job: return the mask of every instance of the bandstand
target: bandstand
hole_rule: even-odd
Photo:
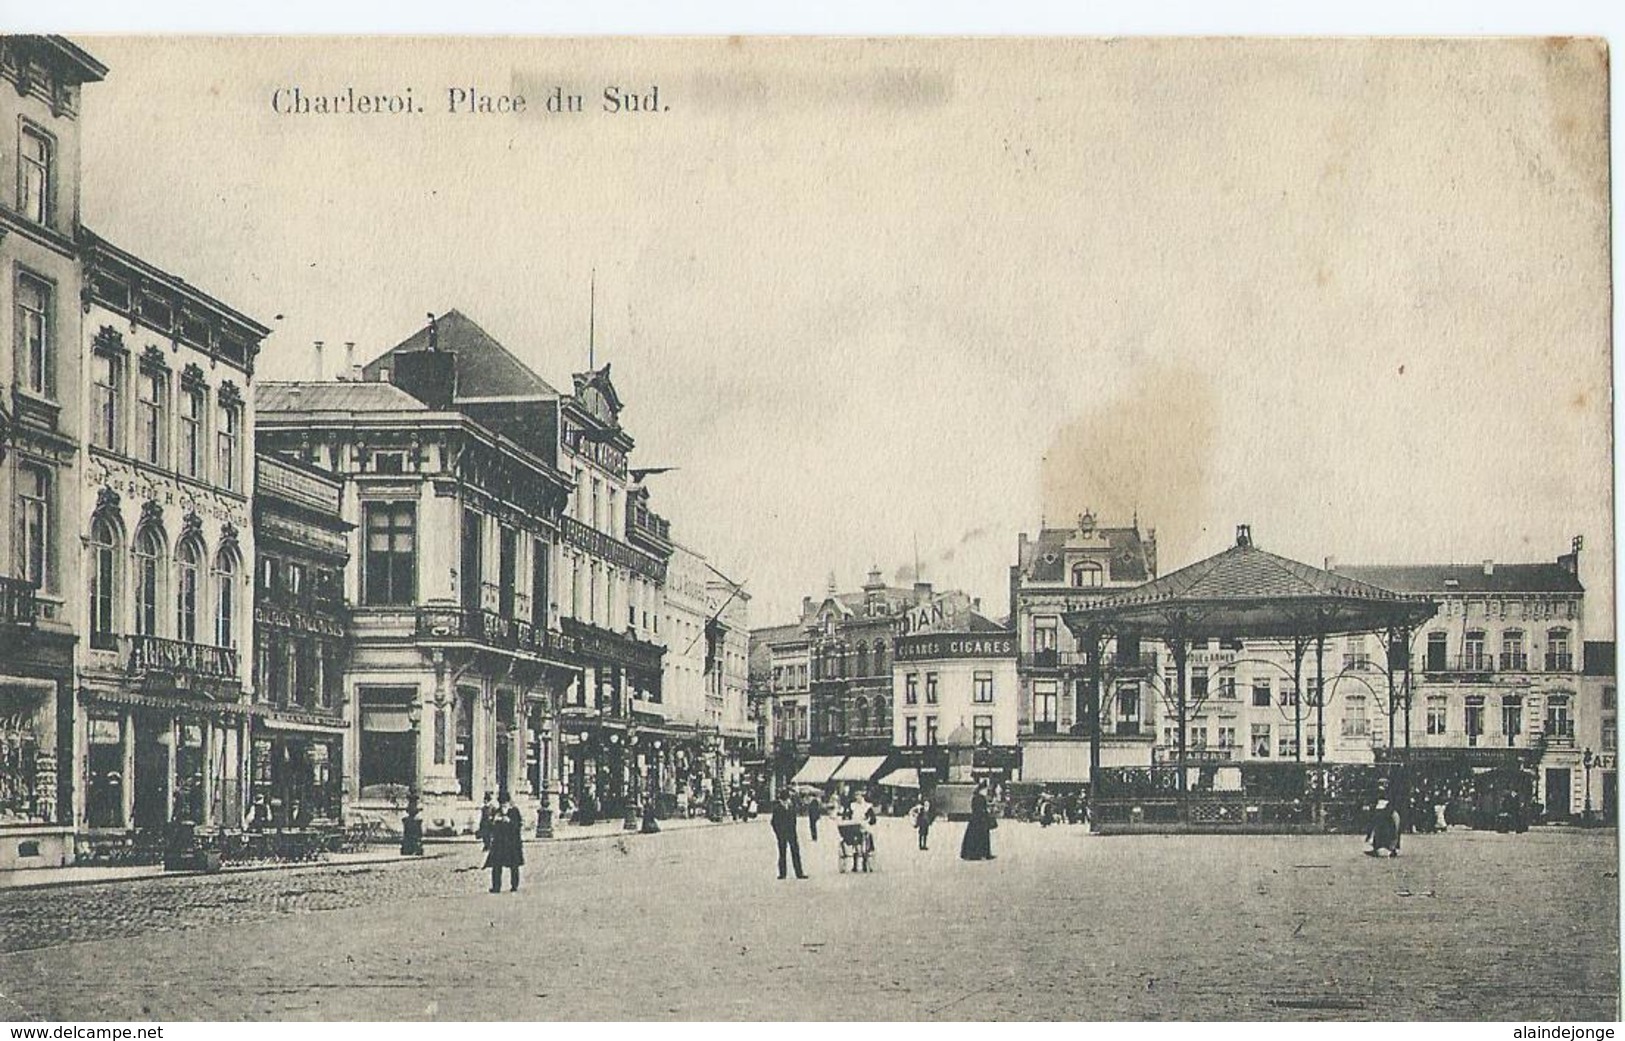
[[[1166,697],[1175,719],[1174,768],[1178,827],[1192,824],[1189,785],[1188,722],[1195,709],[1189,683],[1188,659],[1194,641],[1217,638],[1222,641],[1272,640],[1290,646],[1298,728],[1301,738],[1305,657],[1313,651],[1316,696],[1310,704],[1321,739],[1316,744],[1317,792],[1310,828],[1326,825],[1321,797],[1326,788],[1324,725],[1325,697],[1324,648],[1328,637],[1375,632],[1392,651],[1388,676],[1390,705],[1405,703],[1408,716],[1410,688],[1409,647],[1412,630],[1436,614],[1437,604],[1431,598],[1401,594],[1261,550],[1253,544],[1249,525],[1239,525],[1235,544],[1222,552],[1140,586],[1109,595],[1067,611],[1062,618],[1078,642],[1081,664],[1078,673],[1080,700],[1086,701],[1090,736],[1090,818],[1098,828],[1101,793],[1100,743],[1101,697],[1108,681],[1125,676],[1124,661],[1143,672],[1139,644],[1158,641],[1166,647],[1174,665],[1173,684]],[[1403,653],[1403,668],[1394,667]]]

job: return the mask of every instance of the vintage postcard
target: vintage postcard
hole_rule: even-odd
[[[360,38],[0,36],[0,612],[0,1018],[23,1022],[537,1021],[1434,1020],[1567,1024],[1620,1016],[1608,46],[1600,39]]]

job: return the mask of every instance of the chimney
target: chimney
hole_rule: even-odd
[[[1483,574],[1486,576],[1493,576],[1494,572],[1494,563],[1493,559],[1485,559],[1482,564],[1483,570]]]
[[[345,342],[345,369],[350,380],[356,382],[362,381],[362,370],[355,360],[355,342]]]
[[[930,582],[916,581],[913,587],[916,598],[928,598],[931,594],[933,588]]]
[[[1336,559],[1331,556],[1324,557],[1324,565],[1323,570],[1330,572],[1336,571]]]
[[[1572,575],[1578,575],[1578,558],[1583,545],[1583,536],[1575,535],[1571,544],[1571,553],[1560,556],[1557,561],[1560,567]]]
[[[320,382],[324,377],[324,341],[316,340],[313,345],[314,349],[314,372],[313,379]]]
[[[1246,524],[1241,524],[1237,526],[1236,545],[1239,547],[1250,547],[1252,544],[1252,538],[1250,532],[1250,525]]]
[[[972,599],[972,610],[977,613],[981,613],[981,601],[979,597]]]

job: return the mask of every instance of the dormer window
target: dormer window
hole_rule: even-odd
[[[1071,570],[1071,585],[1075,588],[1097,588],[1103,584],[1103,571],[1100,565],[1092,561],[1086,561],[1075,564]]]

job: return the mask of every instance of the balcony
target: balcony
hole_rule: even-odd
[[[662,543],[670,543],[670,525],[669,521],[643,506],[635,505],[628,511],[628,533],[641,534]]]
[[[38,617],[38,606],[36,600],[36,587],[32,582],[6,577],[0,577],[0,627],[33,628]]]
[[[1572,654],[1563,652],[1548,652],[1545,656],[1545,672],[1570,672],[1574,670],[1574,658]]]
[[[574,640],[579,657],[596,660],[592,664],[604,664],[640,670],[659,674],[665,649],[659,645],[645,642],[634,637],[621,634],[573,619],[561,619],[564,637]]]
[[[1494,672],[1496,663],[1493,655],[1483,652],[1472,652],[1454,657],[1430,656],[1426,659],[1423,669],[1425,673],[1445,675],[1486,675]]]
[[[236,681],[239,674],[239,655],[236,649],[142,635],[123,637],[122,641],[127,645],[126,670],[132,676],[148,679],[168,679],[180,686],[189,686],[192,682]]]
[[[454,607],[423,607],[416,611],[416,634],[419,638],[433,640],[466,640],[496,649],[547,657],[555,657],[572,654],[576,648],[576,640],[520,619],[502,616],[495,612]]]
[[[1503,672],[1517,672],[1528,671],[1529,667],[1528,654],[1521,652],[1502,652],[1499,658],[1499,670]]]
[[[1157,671],[1158,666],[1158,654],[1153,651],[1137,652],[1115,652],[1105,656],[1104,665],[1108,671],[1125,672]]]

